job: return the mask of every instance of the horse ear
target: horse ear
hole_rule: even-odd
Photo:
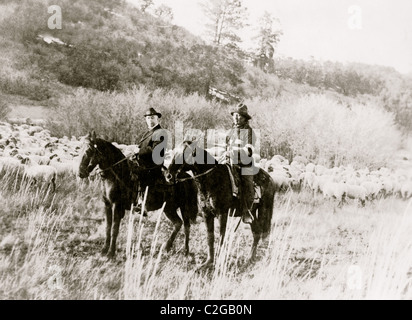
[[[92,135],[90,131],[88,133],[84,138],[86,142],[89,142],[91,139],[91,135]]]
[[[96,141],[97,137],[96,139],[96,134],[94,130],[93,130],[91,134],[91,139],[92,141]]]
[[[193,141],[191,144],[192,154],[193,157],[196,157],[196,151],[198,142],[197,141]]]

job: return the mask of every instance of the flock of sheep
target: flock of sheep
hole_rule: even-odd
[[[279,188],[285,190],[291,189],[296,190],[306,189],[312,191],[315,198],[319,194],[328,199],[333,198],[338,200],[338,204],[341,205],[349,198],[357,200],[360,204],[364,206],[367,200],[373,200],[382,197],[392,196],[407,199],[412,197],[412,171],[398,170],[393,170],[383,167],[378,170],[371,171],[367,168],[356,170],[351,166],[343,166],[330,168],[320,165],[316,165],[307,161],[304,157],[296,156],[290,164],[287,159],[279,155],[275,155],[272,159],[268,160],[264,159],[260,160],[260,166],[269,172]]]
[[[66,137],[59,139],[51,136],[49,131],[40,126],[35,125],[21,124],[18,125],[5,122],[0,122],[0,172],[7,173],[22,173],[24,178],[33,183],[46,183],[51,185],[53,192],[56,186],[56,180],[59,174],[65,173],[71,175],[76,176],[79,164],[79,155],[83,142],[73,137],[69,139]]]
[[[395,171],[384,168],[374,171],[370,171],[366,168],[361,170],[356,170],[350,166],[343,166],[331,168],[311,163],[303,157],[295,157],[291,163],[281,155],[276,155],[271,159],[260,159],[258,165],[268,171],[277,185],[279,190],[292,190],[297,191],[305,189],[310,190],[315,197],[319,194],[326,198],[336,198],[341,206],[347,198],[357,199],[362,206],[366,201],[389,196],[399,197],[405,199],[412,197],[412,171]],[[84,138],[56,138],[51,136],[49,131],[38,125],[18,124],[12,124],[5,122],[0,122],[0,172],[21,172],[23,176],[35,183],[41,181],[51,184],[54,191],[57,177],[62,173],[76,177]],[[113,143],[126,155],[131,153],[135,146],[130,146]]]

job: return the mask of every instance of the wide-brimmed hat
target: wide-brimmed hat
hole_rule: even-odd
[[[252,117],[248,114],[248,110],[247,106],[242,103],[240,103],[236,106],[235,111],[234,109],[231,113],[232,116],[235,113],[237,113],[242,116],[246,118],[248,120],[250,120]]]
[[[161,113],[157,112],[154,108],[150,108],[145,112],[144,117],[148,116],[157,115],[160,119],[161,117]]]

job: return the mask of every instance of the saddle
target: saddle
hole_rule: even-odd
[[[233,196],[238,199],[241,193],[241,167],[240,167],[236,165],[225,164],[228,170],[232,187],[232,190]],[[255,192],[254,199],[254,203],[259,203],[261,198],[261,188],[254,180],[254,188]]]

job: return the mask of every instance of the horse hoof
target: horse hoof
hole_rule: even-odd
[[[108,248],[103,248],[101,251],[101,255],[104,256],[106,256],[108,252]]]
[[[169,253],[172,247],[172,245],[167,243],[167,244],[164,245],[164,250],[168,253]]]
[[[114,259],[116,255],[117,254],[113,251],[111,251],[107,254],[107,258],[110,260]]]

